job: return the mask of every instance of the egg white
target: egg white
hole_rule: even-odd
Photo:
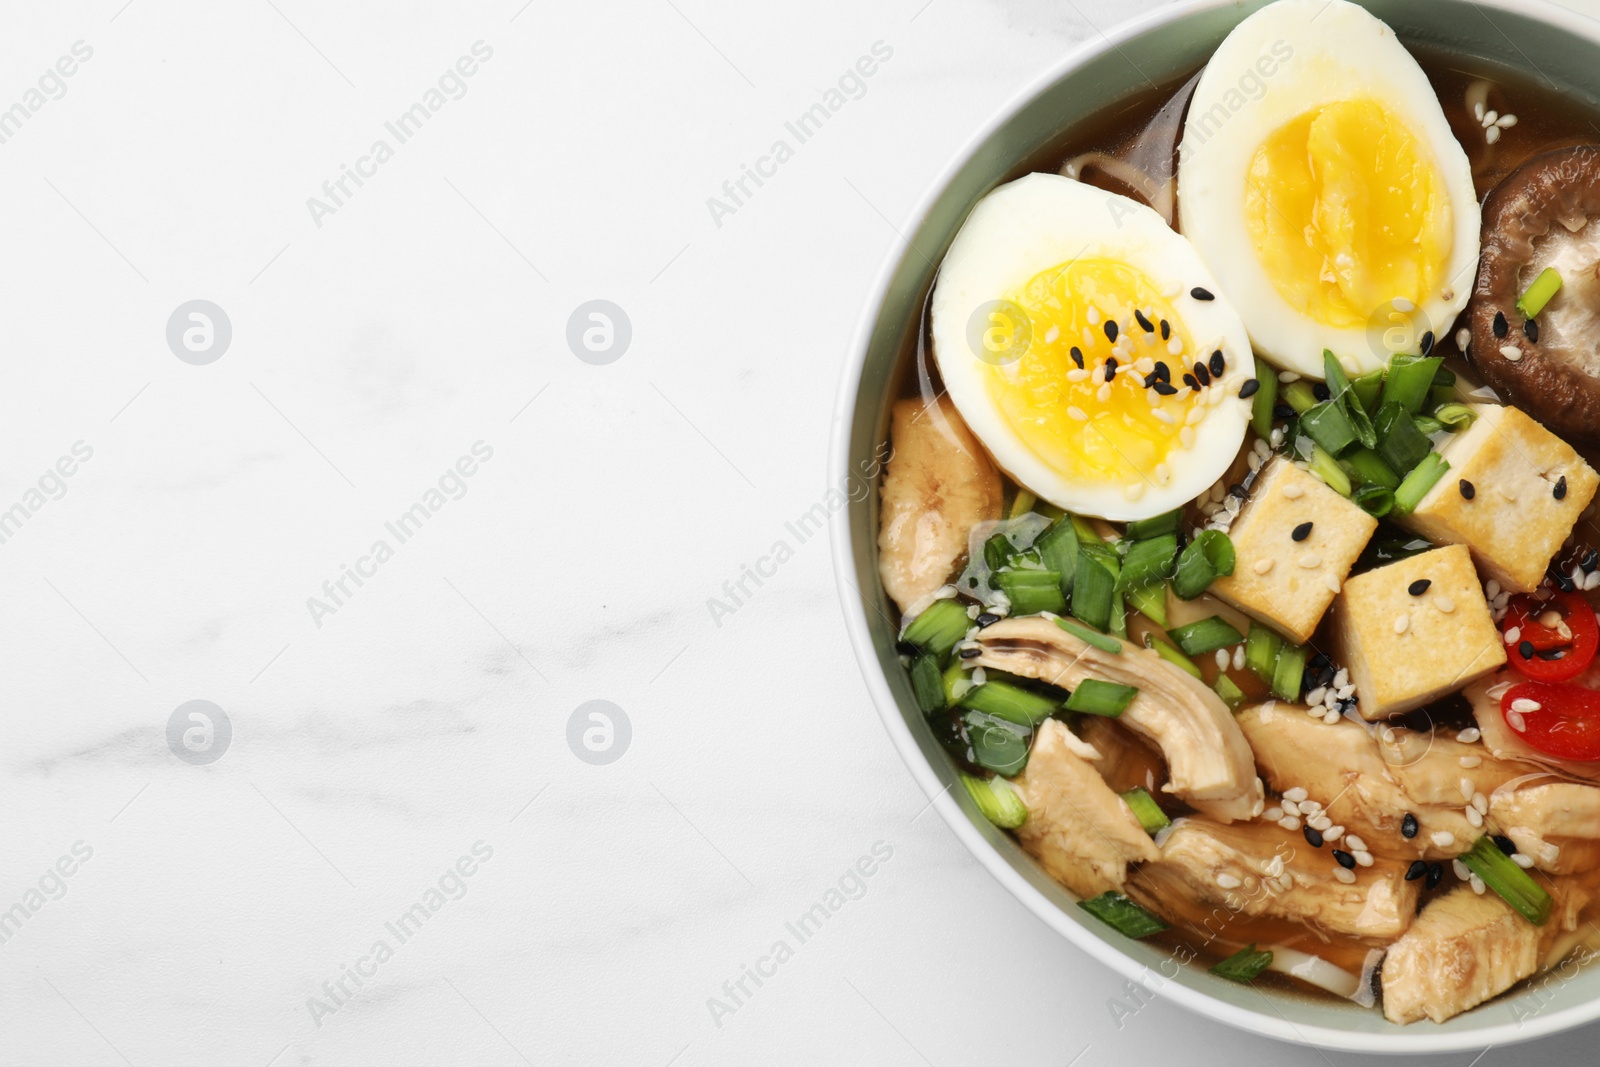
[[[1183,505],[1213,485],[1233,462],[1244,439],[1252,402],[1238,397],[1239,389],[1255,370],[1244,323],[1218,291],[1217,282],[1190,244],[1151,209],[1132,200],[1068,178],[1043,173],[1029,175],[993,190],[975,207],[945,256],[931,302],[931,331],[936,361],[949,395],[969,427],[1011,477],[1043,499],[1074,513],[1121,521],[1150,517]],[[1221,395],[1196,425],[1193,445],[1185,449],[1175,441],[1166,462],[1173,475],[1164,487],[1146,479],[1137,499],[1129,499],[1122,485],[1072,478],[1059,473],[1016,435],[986,384],[988,366],[973,351],[967,339],[968,322],[978,307],[1015,292],[1039,273],[1080,257],[1120,261],[1143,272],[1168,297],[1200,353],[1184,353],[1189,363],[1220,349],[1227,363],[1223,377],[1208,388]],[[1195,286],[1218,294],[1214,300],[1195,300],[1189,293]]]
[[[1323,378],[1323,349],[1335,351],[1349,372],[1365,372],[1382,366],[1388,353],[1365,326],[1338,328],[1321,324],[1284,300],[1258,257],[1244,215],[1246,177],[1254,152],[1276,129],[1315,108],[1354,98],[1378,99],[1406,124],[1422,146],[1430,151],[1449,200],[1454,241],[1440,282],[1417,304],[1409,333],[1418,338],[1428,329],[1443,337],[1469,298],[1479,251],[1480,216],[1469,161],[1450,128],[1426,75],[1386,24],[1348,0],[1277,0],[1243,20],[1219,46],[1196,86],[1180,144],[1178,178],[1180,226],[1210,266],[1247,325],[1255,350],[1270,362],[1308,377]],[[1374,308],[1384,318],[1396,309]]]

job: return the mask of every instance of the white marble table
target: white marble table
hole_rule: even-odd
[[[8,710],[0,766],[0,1064],[33,1065],[968,1063],[1354,1062],[1247,1038],[1157,1000],[1118,1022],[1119,978],[1059,940],[997,887],[931,814],[882,732],[844,640],[825,535],[802,539],[789,528],[825,491],[825,443],[842,353],[865,290],[906,211],[969,130],[1070,45],[1152,5],[1150,0],[952,0],[745,5],[718,0],[317,5],[304,0],[97,0],[7,6],[0,35],[0,134],[6,350],[0,408],[0,635]],[[865,56],[873,69],[843,106],[779,162],[769,146]],[[568,347],[569,318],[594,299],[623,309],[632,337],[610,336]],[[1596,1039],[1593,1030],[1513,1054],[1570,1063]],[[849,896],[820,928],[790,929],[833,890]],[[734,602],[725,590],[781,543],[762,580]],[[768,175],[731,200],[746,165]],[[590,721],[592,700],[622,709]]]

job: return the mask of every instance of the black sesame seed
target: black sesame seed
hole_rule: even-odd
[[[1259,389],[1260,384],[1258,380],[1254,378],[1249,378],[1241,386],[1238,394],[1240,398],[1249,398],[1255,395]]]
[[[1408,592],[1413,596],[1420,596],[1427,591],[1431,584],[1431,580],[1427,579],[1419,579],[1412,582],[1408,587]]]
[[[1419,859],[1412,862],[1408,868],[1404,877],[1406,881],[1411,881],[1416,880],[1424,876],[1428,869],[1428,864],[1424,861]]]
[[[1535,649],[1531,642],[1526,640],[1519,643],[1518,650],[1524,660],[1531,660],[1534,656]]]
[[[969,659],[976,658],[981,655],[983,649],[976,647],[962,649],[959,653],[960,658],[965,659]]]
[[[1141,310],[1135,309],[1134,314],[1136,320],[1142,329],[1148,333],[1155,332],[1155,327]]]
[[[1225,358],[1220,350],[1215,350],[1209,358],[1208,366],[1213,376],[1220,378],[1224,373],[1226,366]]]
[[[1426,331],[1422,337],[1420,343],[1420,351],[1423,356],[1428,356],[1435,344],[1435,334],[1431,331]]]
[[[1308,665],[1318,668],[1327,667],[1331,665],[1331,659],[1327,653],[1317,652],[1308,658]]]
[[[1541,650],[1536,650],[1536,657],[1543,661],[1557,661],[1565,658],[1568,650],[1560,648],[1555,649]]]
[[[1228,493],[1238,499],[1243,500],[1247,497],[1248,493],[1243,485],[1236,483],[1229,487]]]
[[[1103,327],[1105,335],[1110,342],[1115,343],[1118,336],[1118,326],[1115,320],[1107,319]]]
[[[1303,827],[1304,837],[1311,846],[1317,848],[1321,848],[1325,842],[1322,833],[1313,827],[1307,825]]]
[[[1339,702],[1337,710],[1343,715],[1347,715],[1357,707],[1358,702],[1354,696],[1344,699]]]
[[[1195,376],[1191,373],[1186,372],[1183,376],[1182,381],[1186,385],[1197,392],[1201,387]]]
[[[1443,878],[1444,870],[1442,863],[1434,862],[1429,865],[1426,880],[1426,887],[1431,890],[1437,887]]]
[[[1557,573],[1551,577],[1558,590],[1565,592],[1572,592],[1576,590],[1576,586],[1570,577],[1563,574]]]
[[[983,612],[975,620],[978,626],[982,627],[986,627],[1000,621],[1001,616],[990,612]]]
[[[1160,335],[1162,340],[1170,340],[1171,327],[1168,320],[1162,319],[1159,324],[1160,328]]]
[[[1523,329],[1526,337],[1532,343],[1538,343],[1539,335],[1539,328],[1537,323],[1534,319],[1529,319],[1524,322]]]
[[[1165,396],[1175,395],[1178,391],[1176,387],[1165,381],[1161,381],[1154,384],[1153,389],[1158,395]]]
[[[1504,835],[1494,835],[1493,839],[1498,848],[1505,854],[1509,856],[1513,855],[1517,852],[1517,848],[1513,841],[1508,837]]]
[[[1142,383],[1145,388],[1150,388],[1160,380],[1153,372],[1149,375],[1147,375],[1142,379]]]
[[[1294,527],[1291,534],[1293,540],[1297,542],[1301,542],[1305,541],[1312,531],[1313,525],[1313,521],[1306,521]]]
[[[1413,813],[1407,812],[1402,820],[1401,829],[1402,836],[1407,839],[1415,838],[1419,830],[1419,825],[1416,817]]]
[[[1170,382],[1170,369],[1164,361],[1156,361],[1153,373],[1161,380]]]
[[[1558,480],[1553,490],[1553,495],[1556,500],[1560,500],[1564,499],[1567,493],[1567,480],[1563,474]]]
[[[1501,312],[1497,311],[1492,326],[1493,333],[1496,338],[1504,338],[1508,332],[1508,324],[1505,315]]]
[[[1580,566],[1585,573],[1593,573],[1597,567],[1600,567],[1600,551],[1592,547],[1588,553],[1584,556]]]
[[[1206,365],[1201,362],[1196,362],[1193,366],[1193,374],[1202,386],[1209,386],[1211,381],[1211,375]]]
[[[1353,869],[1356,865],[1356,861],[1354,855],[1350,852],[1339,849],[1332,849],[1332,856],[1340,865],[1346,869]]]
[[[1192,298],[1199,301],[1210,301],[1215,299],[1214,294],[1207,290],[1201,287],[1193,287],[1190,292]]]
[[[1114,375],[1118,365],[1117,359],[1114,356],[1106,358],[1105,365],[1106,370],[1109,374]]]
[[[1475,488],[1472,482],[1462,478],[1459,482],[1459,488],[1460,494],[1464,499],[1471,500],[1475,497]]]
[[[1079,369],[1083,369],[1085,365],[1083,353],[1078,347],[1075,346],[1070,349],[1070,355],[1076,365]]]
[[[1279,403],[1274,405],[1273,414],[1276,419],[1288,419],[1293,417],[1295,413],[1293,408],[1283,403]]]
[[[1325,383],[1319,382],[1312,385],[1312,389],[1313,393],[1317,400],[1324,401],[1331,399],[1331,391]]]

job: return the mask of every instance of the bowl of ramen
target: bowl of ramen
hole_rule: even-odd
[[[847,621],[868,686],[908,767],[966,847],[1043,922],[1144,988],[1236,1026],[1286,1040],[1359,1051],[1418,1052],[1501,1046],[1600,1018],[1600,696],[1600,476],[1600,24],[1545,3],[1441,0],[1204,2],[1170,8],[1073,53],[982,128],[920,204],[868,302],[841,391],[832,460],[836,478],[875,486],[834,513],[835,559]]]

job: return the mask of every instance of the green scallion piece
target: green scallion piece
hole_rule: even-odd
[[[1243,634],[1220,616],[1211,617],[1168,630],[1169,634],[1183,652],[1190,656],[1201,655],[1238,644],[1245,639]]]
[[[1400,484],[1400,477],[1376,451],[1362,448],[1355,450],[1341,460],[1340,464],[1351,477],[1354,483],[1364,486],[1379,486],[1392,490]]]
[[[1182,509],[1175,510],[1145,519],[1128,522],[1125,533],[1125,538],[1130,541],[1138,541],[1153,538],[1167,534],[1176,534],[1179,528]]]
[[[1393,512],[1401,517],[1410,515],[1449,468],[1448,462],[1437,452],[1429,452],[1405,478],[1395,492]]]
[[[1459,857],[1469,870],[1480,877],[1485,885],[1501,897],[1516,911],[1534,925],[1543,925],[1548,919],[1553,899],[1528,873],[1503,852],[1489,835],[1480,836],[1471,849]]]
[[[1419,432],[1430,438],[1445,428],[1441,422],[1432,416],[1428,415],[1417,415],[1412,418]]]
[[[1111,622],[1112,604],[1116,576],[1104,558],[1098,553],[1088,551],[1095,546],[1083,545],[1080,552],[1071,600],[1071,613],[1085,623],[1103,632],[1109,628]]]
[[[1061,708],[1061,701],[999,679],[992,678],[979,685],[975,686],[964,695],[959,702],[961,707],[1000,718],[1020,726],[1034,727]]]
[[[1235,550],[1228,535],[1219,530],[1201,530],[1179,556],[1172,581],[1173,592],[1182,600],[1191,600],[1205,592],[1217,577],[1232,575],[1235,563]]]
[[[1012,519],[1020,517],[1032,511],[1037,501],[1037,496],[1031,490],[1018,486],[1007,513],[1007,518]]]
[[[1214,690],[1229,708],[1236,711],[1245,702],[1245,694],[1239,687],[1226,673],[1218,675],[1213,686]]]
[[[1271,685],[1273,695],[1279,699],[1289,701],[1298,701],[1300,697],[1305,667],[1309,654],[1309,648],[1303,645],[1293,646],[1285,645],[1279,652],[1275,663]]]
[[[1079,515],[1073,515],[1071,520],[1081,544],[1086,545],[1103,545],[1105,539],[1099,534],[1089,519]]]
[[[1562,278],[1554,267],[1546,267],[1516,302],[1516,307],[1525,319],[1535,319],[1562,286]]]
[[[1246,948],[1219,962],[1210,968],[1210,972],[1220,977],[1242,983],[1250,983],[1267,969],[1273,961],[1273,952],[1266,950],[1256,950],[1256,945],[1252,944]]]
[[[1031,730],[1008,721],[976,711],[969,711],[962,717],[973,762],[979,766],[1008,777],[1014,776],[1025,767],[1028,759]]]
[[[1035,540],[1034,547],[1039,553],[1044,568],[1058,573],[1063,595],[1069,595],[1074,583],[1079,552],[1079,540],[1070,518],[1060,517]]]
[[[1450,387],[1454,386],[1457,380],[1456,374],[1447,367],[1441,366],[1435,373],[1433,384],[1435,388],[1442,387]]]
[[[960,660],[952,662],[944,671],[941,677],[945,707],[952,707],[958,704],[962,695],[972,687],[972,671],[963,667]]]
[[[1003,778],[998,776],[986,779],[960,773],[959,777],[968,794],[985,817],[993,824],[1005,829],[1016,829],[1026,821],[1028,809],[1014,788]]]
[[[1011,614],[1015,616],[1030,615],[1045,611],[1058,613],[1065,610],[1066,602],[1062,592],[1059,572],[1051,570],[1027,569],[1001,571],[993,576],[996,586],[1005,594],[1011,605]]]
[[[1273,422],[1273,412],[1276,405],[1279,391],[1279,382],[1276,374],[1271,367],[1257,356],[1254,360],[1255,377],[1258,383],[1257,391],[1252,400],[1251,424],[1257,436],[1263,439],[1270,438]]]
[[[1121,571],[1116,584],[1120,591],[1163,581],[1171,577],[1178,550],[1176,533],[1167,533],[1131,543],[1123,560]]]
[[[1325,348],[1323,353],[1324,373],[1324,379],[1332,398],[1336,398],[1351,388],[1351,382],[1339,359],[1330,350]]]
[[[1078,906],[1129,938],[1140,938],[1164,931],[1169,928],[1167,923],[1120,893],[1109,891],[1096,897],[1078,902]]]
[[[1410,472],[1432,448],[1430,439],[1418,429],[1412,415],[1397,403],[1389,402],[1381,407],[1374,423],[1379,437],[1377,452],[1394,471],[1402,476]]]
[[[1388,487],[1372,484],[1367,484],[1357,488],[1350,499],[1374,518],[1383,518],[1392,510],[1394,499],[1394,491]]]
[[[1128,589],[1122,594],[1127,607],[1145,616],[1158,625],[1164,628],[1167,624],[1167,584],[1163,582],[1148,584]]]
[[[1103,633],[1093,631],[1067,618],[1058,618],[1055,623],[1063,630],[1098,649],[1115,654],[1121,654],[1122,646],[1120,641]]]
[[[1308,465],[1309,471],[1341,495],[1348,497],[1352,491],[1352,486],[1348,477],[1335,459],[1325,450],[1318,445],[1313,444],[1311,456]]]
[[[1119,592],[1113,594],[1112,605],[1108,629],[1108,633],[1117,637],[1126,639],[1127,635],[1127,612],[1124,595]]]
[[[1336,457],[1358,442],[1359,438],[1356,428],[1348,416],[1345,406],[1339,401],[1329,400],[1318,404],[1304,413],[1300,421],[1300,429],[1315,442]]]
[[[1092,678],[1085,679],[1073,690],[1065,704],[1065,710],[1113,718],[1121,715],[1138,691],[1137,687],[1123,685]]]
[[[1203,674],[1199,667],[1187,656],[1173,646],[1146,634],[1146,647],[1152,648],[1161,658],[1177,666],[1197,679],[1203,679]]]
[[[1283,399],[1297,414],[1302,414],[1314,407],[1319,403],[1311,383],[1300,380],[1285,386],[1282,390]]]
[[[946,695],[942,675],[937,657],[924,653],[914,658],[910,670],[911,683],[919,708],[925,713],[936,712],[946,707]]]
[[[994,534],[986,540],[983,549],[984,562],[992,573],[1010,565],[1017,550],[1006,534],[1002,532]]]
[[[1468,428],[1478,415],[1470,405],[1456,402],[1439,405],[1433,412],[1431,416],[1444,427],[1457,431]]]
[[[1273,679],[1278,655],[1284,644],[1282,637],[1274,631],[1256,622],[1252,622],[1246,640],[1246,666],[1263,681],[1270,684]]]
[[[1390,358],[1379,407],[1397,403],[1410,414],[1419,413],[1427,399],[1438,368],[1443,363],[1442,357],[1398,354]]]
[[[1364,410],[1370,414],[1376,411],[1383,384],[1384,372],[1380,369],[1359,376],[1351,381],[1351,389]]]
[[[1153,797],[1144,787],[1136,787],[1120,794],[1146,832],[1153,835],[1171,825],[1171,821],[1162,810]]]
[[[931,654],[942,662],[957,643],[962,640],[972,624],[964,604],[955,598],[936,600],[906,626],[901,635],[901,640]]]

